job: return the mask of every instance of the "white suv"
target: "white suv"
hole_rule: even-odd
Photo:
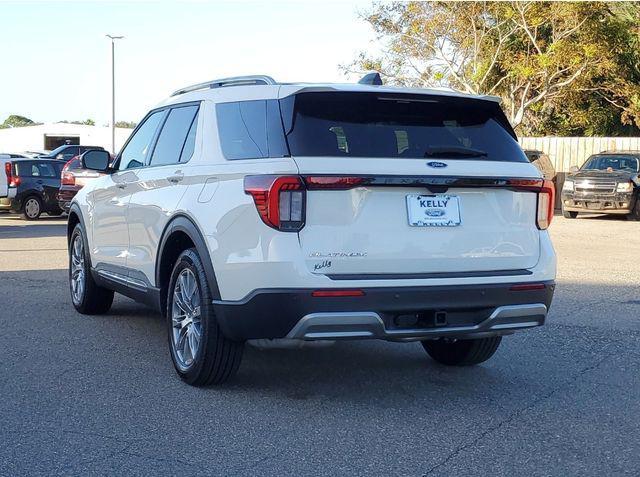
[[[92,150],[81,156],[85,167],[108,173],[80,190],[71,206],[68,223],[70,288],[74,307],[83,314],[107,313],[116,291],[151,306],[166,316],[171,356],[178,374],[194,386],[223,382],[237,371],[246,340],[327,340],[376,338],[400,342],[419,341],[433,359],[448,365],[473,365],[491,358],[505,334],[543,324],[553,297],[556,261],[547,229],[553,215],[554,188],[527,159],[495,97],[471,96],[451,91],[395,88],[370,84],[280,84],[265,75],[212,81],[179,90],[153,110],[140,123],[111,166],[107,152]]]

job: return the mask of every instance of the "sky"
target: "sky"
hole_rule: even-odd
[[[125,35],[116,45],[116,120],[137,121],[153,106],[178,88],[211,79],[249,74],[267,74],[279,81],[356,81],[356,77],[344,75],[338,65],[349,64],[363,50],[373,51],[377,48],[373,31],[358,15],[371,7],[371,0],[333,1],[185,1],[181,2],[155,1],[116,2],[96,1],[0,1],[0,122],[10,114],[18,114],[39,122],[93,119],[99,124],[107,124],[110,117],[111,98],[110,41],[105,34]]]

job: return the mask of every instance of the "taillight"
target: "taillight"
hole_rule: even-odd
[[[301,178],[297,176],[256,175],[258,176],[246,176],[244,180],[244,188],[246,193],[252,196],[259,214],[264,223],[271,227],[282,231],[297,232],[304,226],[305,214],[305,191],[304,184]]]
[[[555,198],[555,188],[552,181],[539,179],[507,179],[506,186],[516,191],[537,192],[536,223],[537,227],[541,230],[547,229],[551,222],[554,214]]]
[[[64,185],[75,185],[75,175],[72,173],[67,171],[63,171],[62,173],[61,180],[61,184]]]
[[[360,186],[367,185],[372,180],[366,177],[352,176],[305,176],[305,181],[306,185],[309,190],[328,190],[348,190]]]
[[[555,188],[553,182],[548,180],[545,180],[540,191],[538,192],[537,203],[537,225],[540,230],[544,230],[548,228],[554,216],[555,196]]]
[[[7,183],[9,187],[17,187],[20,185],[21,181],[20,177],[15,176],[14,178],[13,173],[13,165],[11,162],[7,162],[6,164],[5,162],[5,171],[7,178]]]

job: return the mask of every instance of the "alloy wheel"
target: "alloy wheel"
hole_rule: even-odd
[[[83,299],[85,284],[85,271],[84,250],[82,236],[80,235],[76,235],[73,241],[71,251],[71,288],[72,298],[75,304],[79,304]]]
[[[189,269],[184,269],[180,273],[175,283],[172,304],[172,328],[171,339],[179,367],[184,370],[188,369],[193,363],[198,353],[202,339],[202,327],[199,289],[194,273]]]

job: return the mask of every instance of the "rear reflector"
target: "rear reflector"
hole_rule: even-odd
[[[355,297],[364,296],[364,291],[355,289],[356,290],[317,290],[312,292],[312,297]]]
[[[522,284],[514,285],[510,287],[510,291],[525,291],[538,290],[545,289],[546,285],[542,283],[534,283],[530,284]]]

